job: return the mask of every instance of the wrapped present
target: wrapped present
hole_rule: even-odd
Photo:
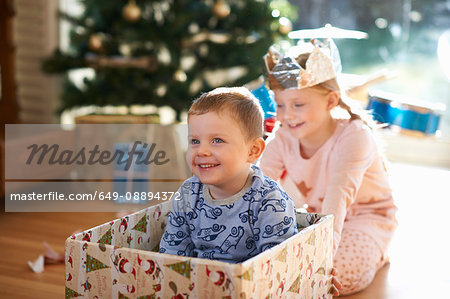
[[[266,87],[263,81],[260,85],[256,86],[256,88],[251,90],[252,94],[258,99],[260,103],[264,113],[264,119],[274,118],[276,114],[276,103],[273,96]]]
[[[369,97],[369,102],[367,108],[372,114],[375,121],[394,127],[400,132],[420,137],[432,135],[436,134],[439,128],[439,124],[446,109],[445,105],[441,103],[428,103],[421,101],[411,100],[404,96],[396,94],[380,91],[372,91]]]
[[[273,131],[275,127],[276,123],[276,103],[274,99],[273,93],[267,89],[266,85],[265,85],[263,77],[259,78],[246,84],[245,87],[249,89],[252,93],[259,101],[264,113],[264,137],[267,138]]]
[[[280,244],[244,262],[235,264],[205,259],[157,253],[160,240],[167,222],[170,205],[168,201],[74,235],[66,239],[65,254],[65,274],[66,298],[247,298],[332,298],[327,292],[330,287],[330,272],[332,267],[333,229],[333,216],[303,213],[297,213],[299,233]]]
[[[147,204],[148,202],[143,198],[136,198],[140,200],[131,200],[131,198],[126,194],[133,194],[133,199],[134,199],[134,195],[147,194],[147,192],[150,188],[150,182],[148,182],[149,176],[149,169],[150,165],[140,162],[138,154],[129,158],[129,154],[133,149],[141,155],[139,156],[147,156],[149,152],[149,145],[140,143],[138,144],[128,143],[118,143],[114,145],[115,151],[120,151],[124,153],[122,159],[115,161],[114,168],[114,192],[125,196],[118,197],[117,203],[129,203],[127,202]],[[131,158],[132,160],[129,166],[127,164],[127,160]]]

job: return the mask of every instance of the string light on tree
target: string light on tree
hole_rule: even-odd
[[[134,0],[130,0],[126,6],[124,7],[122,12],[124,19],[125,19],[130,22],[135,22],[139,19],[141,15],[141,11],[139,7],[136,4]]]
[[[194,34],[195,34],[199,33],[200,29],[199,24],[195,22],[196,23],[191,23],[188,27],[188,29],[189,33]]]
[[[285,35],[292,31],[292,25],[291,21],[287,18],[285,17],[281,17],[279,20],[280,27],[279,28],[280,33]]]
[[[174,76],[173,74],[174,80],[175,80],[179,82],[185,82],[187,80],[187,76],[186,74],[183,70],[179,69],[174,73]]]
[[[129,57],[131,56],[131,46],[128,44],[121,44],[120,46],[119,44],[119,49],[120,53],[124,56]]]
[[[164,97],[166,95],[167,91],[167,87],[165,85],[161,84],[159,84],[155,90],[157,95],[160,97]]]
[[[101,37],[97,34],[92,34],[89,38],[89,44],[88,42],[89,49],[93,51],[98,52],[101,50],[103,45]]]
[[[214,14],[217,18],[222,19],[227,18],[230,13],[231,10],[229,4],[224,0],[219,0],[214,4],[213,9]]]
[[[281,14],[279,10],[278,9],[274,9],[272,12],[272,16],[275,18],[279,17]]]

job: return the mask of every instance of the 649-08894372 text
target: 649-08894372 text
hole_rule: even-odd
[[[179,192],[125,192],[125,194],[120,194],[117,192],[99,192],[99,200],[112,200],[125,199],[129,201],[136,200],[134,201],[142,200],[153,201],[151,200],[161,201],[172,200],[170,199],[176,200],[180,200],[181,196]]]

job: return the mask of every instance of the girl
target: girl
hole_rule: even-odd
[[[351,294],[364,289],[370,284],[376,273],[387,261],[387,248],[397,224],[394,214],[396,210],[392,197],[386,170],[372,131],[366,122],[345,103],[336,80],[336,75],[340,69],[339,55],[331,39],[326,45],[313,42],[313,46],[306,54],[294,46],[294,54],[284,57],[271,48],[265,58],[269,87],[273,90],[277,104],[277,118],[281,123],[281,127],[269,143],[260,163],[261,170],[268,176],[277,180],[286,175],[294,182],[303,199],[293,197],[297,207],[302,207],[306,202],[308,211],[335,215],[334,234],[334,267],[337,271],[337,278],[342,284],[341,295]],[[338,118],[334,112],[338,106],[347,112],[347,118]]]

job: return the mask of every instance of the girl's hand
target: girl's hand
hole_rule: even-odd
[[[332,268],[331,272],[332,278],[331,280],[332,284],[329,289],[328,292],[328,293],[333,295],[334,296],[339,296],[339,290],[342,289],[342,285],[336,276],[337,274],[337,270],[334,268]]]

